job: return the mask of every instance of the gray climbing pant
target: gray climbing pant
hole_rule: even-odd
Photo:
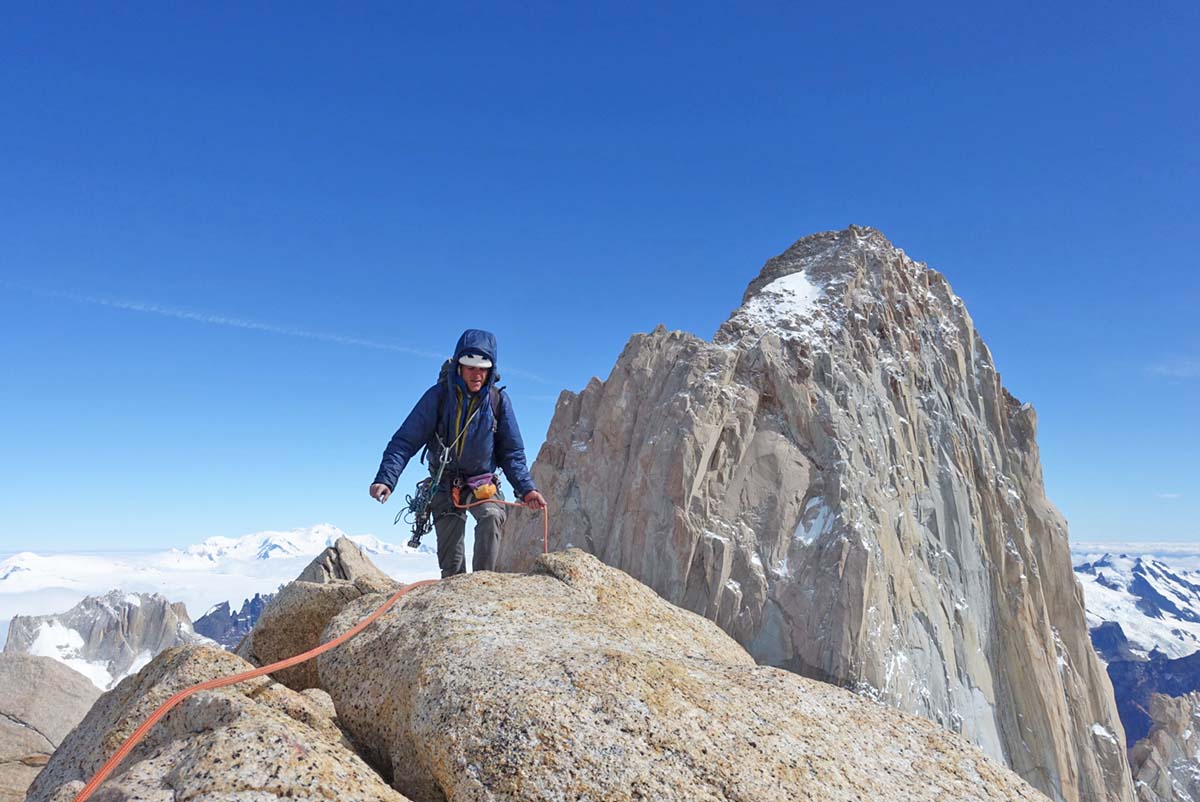
[[[439,490],[433,497],[430,502],[437,538],[437,555],[442,578],[467,572],[464,547],[467,510],[454,508],[449,492]],[[474,545],[471,570],[494,570],[502,528],[506,517],[506,508],[503,504],[487,503],[469,509],[475,520]],[[473,501],[473,497],[464,489],[464,498]],[[501,501],[504,495],[498,491],[494,498]]]

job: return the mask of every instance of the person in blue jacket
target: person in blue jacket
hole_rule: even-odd
[[[495,472],[498,465],[513,485],[516,495],[535,511],[545,508],[545,500],[535,487],[527,466],[524,447],[510,398],[497,384],[497,348],[494,334],[470,328],[461,335],[451,361],[447,363],[437,384],[427,390],[388,443],[369,493],[382,504],[387,501],[408,461],[423,447],[428,447],[431,475],[436,476],[443,453],[449,454],[439,487],[429,503],[437,535],[438,559],[442,578],[466,572],[464,549],[466,510],[456,508],[451,499],[451,488],[458,485],[462,504],[489,497],[503,498]],[[472,570],[494,570],[501,530],[507,511],[503,504],[486,503],[470,508],[476,522]]]

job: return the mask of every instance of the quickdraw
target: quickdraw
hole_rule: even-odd
[[[411,525],[413,534],[407,545],[412,548],[418,548],[422,537],[432,529],[432,514],[430,503],[440,484],[446,465],[449,461],[452,445],[446,446],[438,436],[439,444],[443,447],[436,474],[418,482],[414,495],[406,496],[406,506],[399,511],[392,524],[397,524],[402,520]]]

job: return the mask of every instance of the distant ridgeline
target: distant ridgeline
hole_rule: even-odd
[[[263,611],[276,594],[255,594],[253,598],[244,600],[240,610],[233,612],[228,601],[216,605],[194,623],[194,628],[196,632],[215,641],[228,650],[233,650],[251,630],[257,622]]]

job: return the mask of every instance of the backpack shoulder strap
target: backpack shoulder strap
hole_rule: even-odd
[[[494,419],[499,417],[500,403],[501,393],[507,388],[503,386],[497,388],[494,384],[490,389],[490,402]]]
[[[506,388],[502,386],[498,388],[494,383],[490,388],[489,397],[492,414],[492,429],[494,435],[498,428],[498,422],[501,406],[501,394]]]
[[[437,397],[436,419],[434,431],[439,438],[444,439],[443,434],[438,428],[442,426],[444,411],[444,400],[450,385],[450,373],[453,362],[453,358],[444,361],[440,368],[437,383],[439,390]],[[427,444],[422,453],[422,462],[425,462],[425,456],[429,449]]]

